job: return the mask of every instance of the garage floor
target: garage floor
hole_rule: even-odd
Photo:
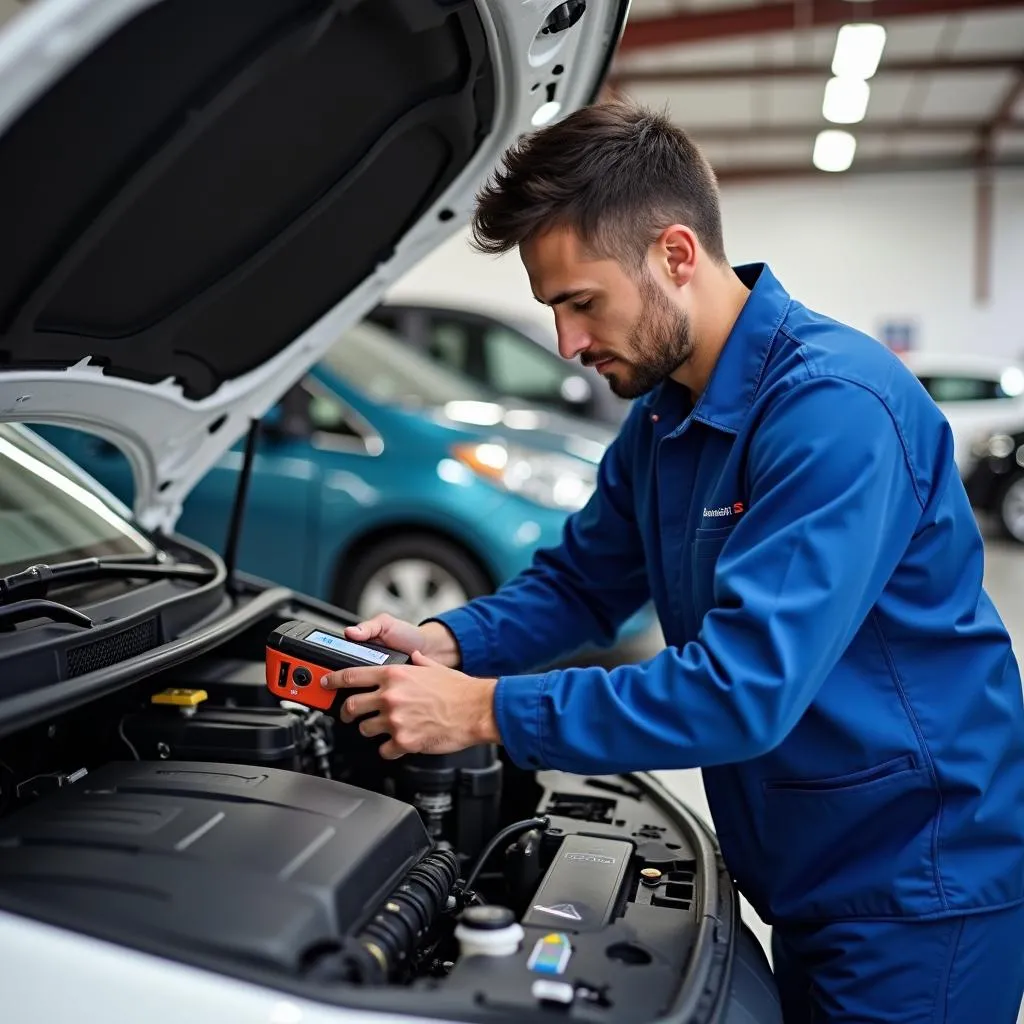
[[[1019,660],[1024,666],[1024,546],[1004,541],[992,535],[993,531],[986,526],[986,585],[1012,636]],[[659,772],[662,779],[676,791],[694,810],[710,819],[699,770]],[[744,903],[744,915],[767,949],[770,930],[762,924],[750,908]],[[639,657],[649,657],[657,652],[661,637],[655,636],[639,652]],[[1024,1024],[1024,1007],[1022,1007],[1019,1024]]]

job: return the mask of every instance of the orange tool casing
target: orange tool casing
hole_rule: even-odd
[[[338,690],[326,689],[320,685],[320,678],[332,670],[308,661],[299,661],[268,647],[266,654],[266,679],[268,688],[275,696],[325,711],[331,709]],[[294,672],[299,671],[299,682],[295,681]],[[308,673],[309,680],[302,683]]]
[[[266,648],[266,684],[270,692],[279,698],[324,711],[329,710],[334,704],[338,691],[321,687],[320,680],[325,674],[349,667],[381,667],[385,665],[406,663],[409,656],[378,645],[357,643],[345,639],[340,633],[322,629],[314,624],[298,620],[289,620],[278,627],[269,635]]]

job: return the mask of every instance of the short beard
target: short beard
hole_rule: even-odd
[[[608,374],[609,387],[619,398],[632,400],[648,393],[691,357],[694,345],[688,316],[673,305],[668,298],[657,286],[645,269],[638,283],[643,304],[641,314],[631,330],[628,340],[629,357],[621,359],[632,370],[628,375],[621,377],[613,372]]]

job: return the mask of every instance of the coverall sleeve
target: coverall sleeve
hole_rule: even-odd
[[[777,400],[758,426],[748,452],[748,508],[724,543],[715,569],[713,606],[705,616],[697,638],[681,647],[669,646],[648,662],[605,670],[591,667],[499,678],[494,711],[502,740],[512,760],[523,767],[551,767],[578,773],[611,773],[732,763],[761,755],[780,743],[806,710],[881,593],[922,518],[923,501],[898,428],[879,396],[857,384],[826,376],[800,382]]]
[[[605,453],[599,466],[595,491],[587,505],[567,518],[559,545],[537,551],[530,567],[491,594],[435,617],[452,631],[461,649],[461,670],[469,674],[492,676],[526,671],[568,654],[588,643],[607,644],[613,641],[620,626],[650,598],[642,541],[635,519],[630,468],[637,409],[634,409]]]

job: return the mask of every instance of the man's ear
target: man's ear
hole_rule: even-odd
[[[696,236],[691,229],[683,225],[676,224],[664,229],[659,235],[654,244],[655,259],[669,280],[678,288],[689,284],[695,272],[699,248]]]

